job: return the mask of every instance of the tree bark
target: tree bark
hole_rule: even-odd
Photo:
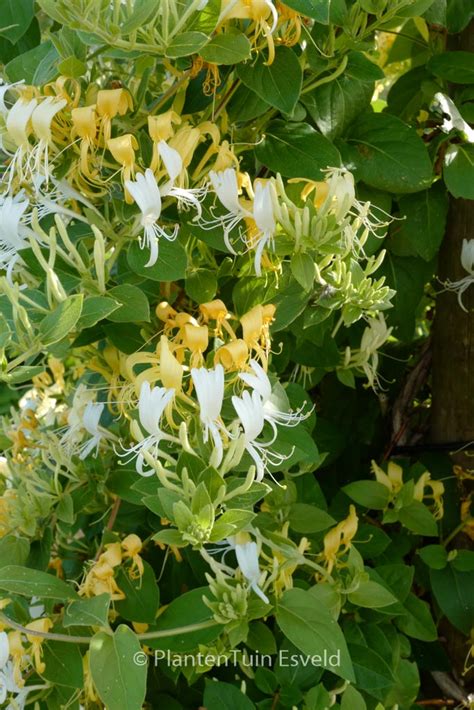
[[[463,300],[467,313],[460,308],[456,294],[449,292],[440,293],[437,300],[433,343],[432,404],[431,434],[433,442],[440,443],[461,441],[469,442],[474,440],[474,284],[464,293]],[[441,282],[448,280],[455,281],[467,275],[460,263],[460,257],[463,239],[473,238],[474,212],[474,201],[451,198],[446,233],[439,256],[439,277]],[[474,20],[461,34],[448,37],[448,50],[474,51]]]
[[[435,443],[458,442],[474,442],[474,284],[463,294],[463,303],[468,312],[463,311],[459,304],[455,293],[447,291],[440,293],[437,299],[433,343],[432,401],[431,438]],[[467,275],[460,263],[460,257],[463,239],[473,238],[474,212],[474,201],[452,198],[448,215],[447,230],[440,252],[439,261],[439,278],[442,283],[448,280],[455,281]]]
[[[433,334],[431,440],[435,443],[459,442],[459,446],[453,446],[452,462],[465,469],[474,468],[472,455],[474,451],[474,283],[463,293],[463,302],[467,312],[460,307],[455,293],[447,291],[440,293],[437,298]],[[439,278],[442,284],[445,280],[456,281],[467,275],[460,262],[463,239],[473,238],[474,212],[474,201],[451,198],[446,232],[439,255]],[[446,651],[451,660],[454,677],[467,686],[473,677],[472,671],[463,677],[464,665],[469,644],[468,639],[450,624],[447,619],[443,619],[440,628]],[[463,32],[448,39],[448,49],[474,52],[474,21]],[[469,498],[472,488],[469,480],[458,480],[459,504]],[[461,531],[452,541],[453,548],[472,548],[472,539]]]

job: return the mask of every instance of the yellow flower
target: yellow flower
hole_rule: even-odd
[[[105,552],[101,554],[99,558],[99,562],[105,563],[113,567],[120,565],[122,561],[122,555],[121,544],[118,542],[114,543],[110,543],[105,546]]]
[[[16,686],[21,687],[24,685],[24,681],[22,677],[21,671],[25,664],[26,658],[26,652],[23,646],[21,632],[19,631],[12,631],[8,633],[9,652],[13,662],[13,675]]]
[[[72,138],[78,137],[81,138],[80,155],[80,166],[81,172],[89,178],[93,178],[94,174],[89,167],[89,152],[94,143],[97,133],[97,122],[95,110],[95,105],[78,108],[73,109],[71,113],[72,122],[73,126],[72,131]]]
[[[389,489],[391,493],[396,495],[401,489],[403,485],[403,469],[397,464],[391,461],[388,464],[387,473],[384,472],[377,464],[374,460],[371,463],[371,469],[375,476],[377,481]]]
[[[436,519],[442,518],[444,513],[443,506],[443,501],[442,497],[444,493],[444,485],[441,481],[431,480],[431,475],[429,472],[425,471],[418,480],[414,488],[414,499],[421,502],[426,498],[432,499],[434,506],[433,514]],[[425,488],[429,488],[432,492],[425,495]]]
[[[84,693],[86,700],[92,703],[98,703],[99,699],[94,686],[90,669],[90,652],[91,651],[87,650],[83,657],[84,686]]]
[[[276,28],[278,23],[278,14],[276,9],[271,0],[224,0],[222,8],[221,15],[225,21],[232,18],[239,19],[248,19],[253,20],[254,38],[254,45],[256,44],[260,35],[263,35],[267,43],[269,53],[269,57],[267,63],[269,65],[273,62],[275,54],[274,41],[272,35]],[[272,25],[268,24],[271,19]]]
[[[46,667],[41,657],[42,655],[42,645],[45,639],[34,635],[27,634],[27,639],[31,646],[31,652],[33,656],[34,665],[37,672],[40,674],[44,673]],[[41,618],[33,621],[26,625],[26,628],[33,631],[38,631],[43,633],[47,633],[53,625],[53,622],[47,618]]]
[[[152,160],[150,164],[150,168],[154,173],[157,169],[160,162],[160,157],[158,149],[158,145],[161,140],[166,142],[176,133],[172,124],[181,124],[182,118],[173,110],[171,109],[166,112],[158,115],[148,117],[148,128],[149,134],[153,143],[153,153]]]
[[[182,340],[183,344],[192,352],[192,356],[190,364],[191,367],[196,367],[201,364],[203,352],[207,349],[209,341],[209,335],[207,326],[201,326],[191,323],[184,324]]]
[[[111,120],[117,115],[124,115],[129,110],[133,110],[133,101],[131,96],[128,91],[122,88],[117,89],[103,90],[98,91],[96,101],[97,114],[101,117],[101,126],[104,142],[107,143],[111,135]]]
[[[123,555],[125,559],[132,559],[132,565],[129,574],[131,578],[141,577],[144,572],[144,567],[143,562],[139,554],[142,549],[142,540],[135,534],[130,534],[122,541]]]
[[[159,366],[160,378],[163,386],[167,388],[172,388],[176,390],[176,392],[180,392],[182,388],[183,367],[171,351],[169,342],[167,337],[163,335],[160,340],[159,349]]]
[[[274,318],[276,307],[271,303],[266,305],[257,305],[240,318],[243,334],[243,339],[250,348],[256,350],[265,366],[267,362],[268,354],[270,350],[270,344],[269,327]]]
[[[350,505],[348,517],[328,532],[324,538],[324,549],[322,555],[327,567],[330,574],[337,561],[338,556],[342,555],[349,549],[351,542],[357,531],[358,523],[355,507]],[[340,551],[341,545],[343,549]]]
[[[131,134],[125,134],[119,137],[107,140],[107,146],[114,158],[122,167],[122,179],[124,182],[131,179],[134,175],[135,171],[135,152],[138,148],[138,143],[136,138]],[[133,203],[133,199],[126,188],[124,191],[126,201],[129,205]]]
[[[249,349],[245,341],[241,339],[236,339],[222,346],[216,351],[214,360],[215,364],[221,363],[226,370],[241,370],[246,365],[249,354]]]
[[[161,321],[166,322],[173,320],[177,313],[177,312],[168,302],[164,301],[158,304],[155,310],[156,315]]]

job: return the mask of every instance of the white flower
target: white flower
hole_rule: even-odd
[[[141,386],[138,405],[139,421],[141,425],[148,435],[137,444],[126,450],[126,454],[130,453],[137,456],[136,467],[137,472],[143,476],[148,476],[153,475],[154,469],[144,470],[144,453],[150,453],[156,460],[163,453],[159,451],[159,445],[162,440],[172,440],[172,437],[163,432],[160,425],[165,408],[174,396],[175,392],[174,388],[154,387],[152,390],[148,381],[144,381]]]
[[[455,129],[461,132],[469,143],[474,143],[474,131],[463,118],[453,101],[448,97],[440,92],[437,92],[434,97],[439,104],[444,116],[441,128],[444,132],[448,133]]]
[[[258,553],[258,548],[256,542],[250,541],[242,544],[234,543],[234,547],[237,560],[239,567],[250,586],[261,599],[264,603],[269,604],[269,600],[258,585],[260,580],[261,574],[259,566]]]
[[[38,104],[37,99],[28,100],[24,98],[19,98],[11,108],[8,113],[6,124],[8,135],[19,148],[28,148],[29,144],[28,138],[32,128],[31,123],[32,114]]]
[[[51,96],[44,99],[37,105],[32,114],[31,119],[32,128],[39,141],[35,147],[31,150],[28,160],[28,164],[31,174],[36,175],[44,175],[47,182],[49,178],[49,148],[52,143],[52,137],[51,126],[53,119],[57,113],[63,109],[67,104],[66,100]]]
[[[168,234],[164,229],[157,224],[161,214],[161,194],[155,177],[151,169],[148,168],[144,174],[137,174],[135,181],[129,180],[125,180],[125,187],[137,204],[142,213],[141,224],[144,228],[144,238],[140,238],[139,244],[142,249],[146,246],[150,248],[150,258],[146,265],[147,267],[155,264],[158,258],[159,250],[159,238],[163,237],[170,241],[176,239],[178,232],[178,226],[176,225],[172,233]]]
[[[219,200],[227,211],[227,213],[207,222],[202,222],[201,226],[206,229],[211,229],[220,224],[223,228],[224,232],[224,241],[229,251],[234,254],[236,253],[231,244],[229,238],[230,232],[246,217],[252,217],[252,214],[241,205],[239,201],[239,191],[236,171],[232,167],[222,171],[210,171],[209,176],[212,186]]]
[[[0,671],[4,668],[8,660],[10,654],[9,645],[8,634],[4,631],[0,631]]]
[[[459,306],[466,312],[468,312],[462,301],[462,297],[464,293],[474,281],[474,239],[463,239],[460,258],[461,264],[468,275],[454,282],[448,280],[446,284],[446,289],[457,293]]]
[[[472,276],[474,276],[474,239],[466,240],[468,239],[463,239],[463,243],[461,251],[461,263],[464,269]]]
[[[273,425],[274,433],[273,438],[267,442],[257,442],[256,440],[262,432],[265,422],[265,414],[263,402],[257,390],[253,390],[252,395],[247,391],[244,391],[242,397],[232,396],[232,403],[242,425],[244,432],[244,447],[256,465],[256,480],[261,481],[267,468],[267,464],[277,465],[288,457],[269,450],[268,447],[275,441],[276,435],[276,427]]]
[[[210,370],[203,368],[192,368],[191,374],[197,397],[200,408],[200,418],[203,425],[203,436],[204,442],[208,442],[209,432],[213,439],[216,453],[215,458],[214,465],[219,466],[222,460],[223,454],[223,445],[221,435],[219,429],[222,426],[219,420],[223,402],[224,390],[224,369],[220,363],[214,369]]]
[[[116,439],[113,435],[99,425],[100,418],[104,409],[104,404],[94,402],[95,395],[87,389],[84,385],[80,385],[75,392],[71,409],[68,414],[68,425],[59,442],[66,448],[70,455],[78,455],[82,461],[95,449],[97,454],[98,448],[102,439]],[[85,433],[89,434],[91,438],[81,444]]]
[[[86,432],[90,434],[91,438],[80,447],[79,458],[83,461],[95,448],[95,456],[97,456],[99,446],[102,439],[107,438],[107,434],[104,430],[100,428],[99,423],[101,415],[104,409],[104,404],[89,402],[86,406],[82,418],[82,425]]]
[[[158,151],[168,173],[170,180],[159,188],[162,197],[172,196],[176,198],[179,206],[184,205],[194,207],[197,211],[197,217],[200,218],[202,214],[202,210],[200,201],[206,194],[206,189],[186,189],[176,186],[175,182],[182,172],[183,168],[183,164],[181,156],[178,151],[171,147],[162,139],[158,144]]]
[[[32,685],[19,687],[15,681],[15,673],[13,664],[10,660],[0,671],[0,706],[5,702],[9,693],[13,694],[5,710],[24,710],[26,703],[28,694],[33,691],[42,690],[46,689],[48,685]]]
[[[254,263],[256,275],[261,277],[261,265],[262,253],[268,242],[272,242],[276,228],[276,224],[273,210],[272,195],[273,185],[269,182],[263,185],[259,180],[255,185],[253,216],[260,233],[256,246]]]
[[[279,410],[275,402],[276,398],[272,394],[272,387],[270,381],[266,372],[256,360],[253,359],[249,361],[254,374],[243,372],[239,374],[240,379],[260,395],[263,405],[263,417],[271,426],[276,436],[276,425],[278,424],[291,427],[295,426],[308,417],[310,413],[302,414],[302,408],[295,412],[286,412]]]
[[[14,197],[8,196],[0,196],[0,269],[3,265],[7,265],[7,275],[10,281],[13,267],[17,260],[19,251],[27,246],[27,242],[26,237],[28,230],[21,222],[25,212],[28,208],[29,202],[24,196],[22,192]]]

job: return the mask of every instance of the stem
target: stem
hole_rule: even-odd
[[[8,618],[7,616],[0,612],[0,621],[10,628],[13,628],[27,635],[42,638],[46,640],[54,640],[67,643],[84,644],[89,644],[93,637],[91,636],[76,636],[50,632],[42,632],[29,629]],[[158,638],[162,638],[189,633],[219,625],[213,620],[204,621],[180,627],[156,631],[146,632],[141,634],[137,634],[137,638],[142,641]]]
[[[338,67],[330,74],[320,79],[315,82],[308,85],[302,90],[301,94],[307,93],[318,87],[322,85],[330,82],[334,80],[342,74],[346,68],[348,61],[348,55],[346,54],[341,61]]]
[[[445,548],[456,536],[459,533],[468,525],[474,523],[474,518],[469,517],[462,521],[448,536],[442,543]]]

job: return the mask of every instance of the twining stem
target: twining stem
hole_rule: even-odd
[[[6,626],[17,630],[29,636],[33,636],[49,640],[53,640],[67,643],[84,644],[89,644],[94,636],[81,636],[69,635],[51,632],[43,632],[29,629],[8,618],[6,615],[0,612],[0,621]],[[174,628],[157,631],[153,631],[137,634],[138,640],[142,641],[190,633],[218,625],[216,621],[212,620],[206,621]]]

